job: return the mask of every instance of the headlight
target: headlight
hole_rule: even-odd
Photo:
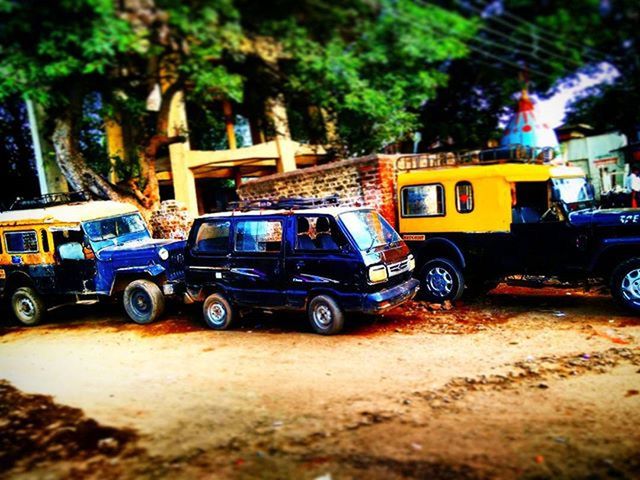
[[[168,260],[169,256],[169,254],[168,250],[164,248],[160,248],[158,251],[158,254],[161,260],[165,261]]]
[[[408,270],[411,271],[415,270],[416,264],[416,262],[414,257],[411,253],[408,257],[407,262],[408,260],[407,266],[408,264]]]
[[[376,265],[378,266],[373,266],[369,268],[369,279],[371,283],[378,283],[387,281],[388,277],[387,270],[384,265]]]

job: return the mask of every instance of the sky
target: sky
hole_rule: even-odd
[[[600,71],[593,75],[588,75],[580,73],[576,82],[570,86],[561,87],[559,92],[547,99],[541,99],[533,93],[532,96],[536,103],[536,114],[544,119],[553,129],[563,124],[567,105],[570,101],[582,92],[595,85],[602,83],[612,83],[619,76],[619,72],[610,64],[603,63],[600,67]]]

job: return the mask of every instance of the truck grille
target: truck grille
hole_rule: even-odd
[[[409,262],[408,259],[404,260],[387,266],[389,278],[401,274],[408,271],[408,266]]]
[[[171,280],[180,279],[184,277],[184,253],[179,250],[177,251],[172,251],[169,258],[168,263],[168,275]]]

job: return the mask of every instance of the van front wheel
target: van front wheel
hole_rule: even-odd
[[[636,313],[640,313],[640,258],[636,257],[628,260],[620,264],[614,271],[612,275],[611,290],[614,297],[623,305]]]
[[[455,263],[445,258],[436,258],[426,262],[420,272],[421,290],[422,296],[427,300],[433,302],[443,302],[446,300],[453,301],[460,298],[464,290],[464,279],[462,273]]]
[[[23,325],[30,326],[34,326],[40,323],[44,315],[46,308],[44,302],[37,292],[32,287],[22,287],[15,290],[11,297],[11,304],[12,310],[15,316]]]
[[[158,285],[148,280],[142,279],[131,282],[126,288],[124,292],[123,302],[126,313],[136,324],[147,324],[153,322],[162,315],[165,305],[165,298]]]
[[[312,327],[316,333],[327,335],[336,334],[342,330],[344,323],[344,315],[338,304],[331,298],[325,295],[318,295],[309,302],[308,311],[308,316]]]

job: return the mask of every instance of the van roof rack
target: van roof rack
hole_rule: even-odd
[[[554,159],[556,152],[552,147],[532,147],[521,145],[510,145],[491,149],[460,152],[445,152],[404,155],[397,158],[396,163],[397,169],[401,171],[465,165],[481,165],[503,163],[547,163]]]
[[[339,202],[339,197],[336,193],[328,196],[316,198],[290,197],[272,198],[268,198],[230,202],[229,206],[234,210],[244,211],[262,209],[286,210],[301,209],[307,209],[330,206],[336,206]]]
[[[18,197],[9,208],[9,211],[23,210],[44,208],[63,205],[80,202],[89,201],[89,195],[84,191],[75,191],[77,192],[59,193],[52,193],[30,198],[24,198]]]

